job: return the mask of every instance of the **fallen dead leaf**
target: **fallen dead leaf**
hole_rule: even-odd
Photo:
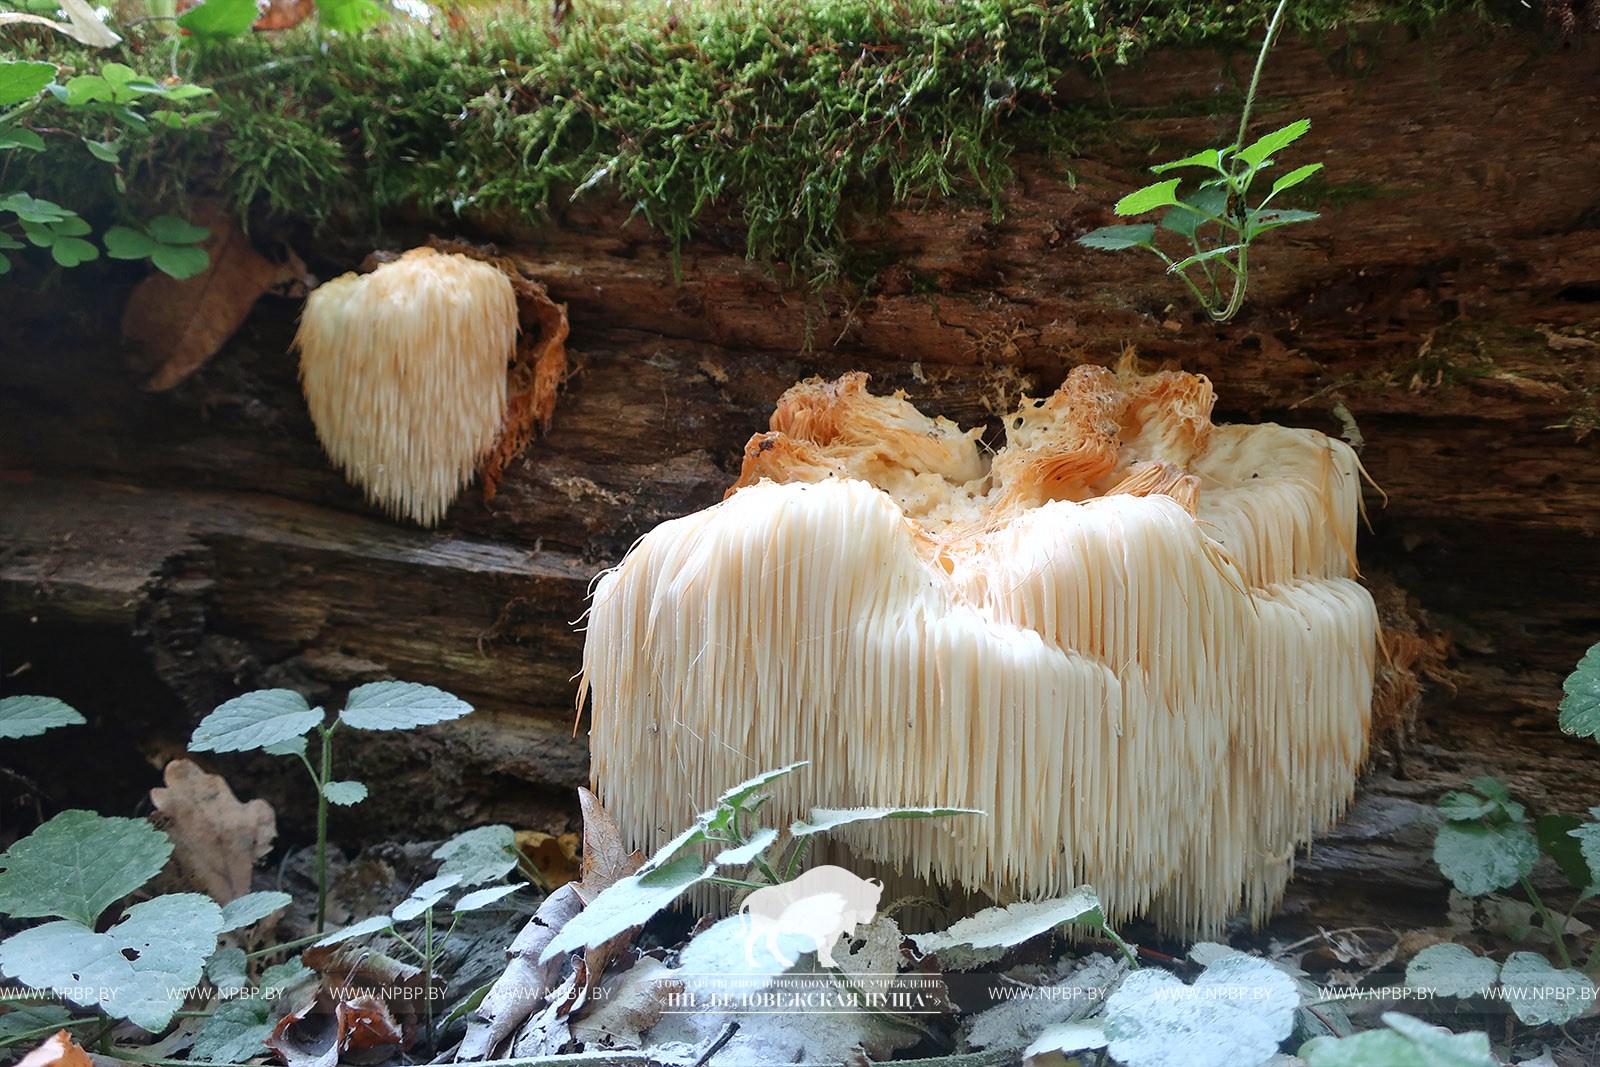
[[[17,1067],[92,1067],[92,1060],[84,1049],[75,1043],[66,1030],[61,1030],[31,1051],[19,1061]]]
[[[507,950],[508,967],[470,1016],[467,1036],[462,1041],[456,1059],[462,1062],[489,1059],[514,1032],[525,1023],[555,987],[566,962],[565,956],[539,964],[543,950],[566,923],[582,911],[583,905],[573,882],[563,886],[549,895]]]
[[[413,1047],[424,1029],[430,997],[437,1007],[445,989],[436,975],[429,983],[422,969],[348,942],[306,950],[302,958],[306,965],[322,975],[322,983],[310,1005],[285,1016],[267,1042],[290,1067],[330,1067],[334,1063],[382,1063]]]
[[[292,28],[316,14],[316,6],[313,0],[270,0],[259,18],[252,25],[252,29],[258,31],[276,31]]]
[[[249,892],[253,864],[270,850],[276,831],[274,809],[263,799],[240,803],[222,776],[207,773],[187,758],[169,761],[164,772],[165,787],[151,789],[151,799],[158,812],[157,822],[174,842],[174,857],[182,876],[217,902],[224,905]]]
[[[539,831],[518,831],[515,837],[517,850],[535,867],[532,873],[523,866],[522,875],[532,882],[542,881],[546,887],[552,890],[570,882],[578,881],[581,876],[578,857],[579,836],[574,833],[553,835]]]
[[[586,906],[602,891],[621,879],[633,874],[643,864],[645,857],[641,851],[627,852],[621,842],[620,831],[597,797],[581,786],[578,791],[584,824],[583,880],[574,887]],[[634,927],[624,931],[601,945],[584,950],[581,992],[586,997],[600,981],[609,963],[627,949],[641,928]]]
[[[278,267],[255,251],[234,220],[213,204],[197,203],[193,220],[211,231],[203,246],[211,258],[210,266],[199,274],[180,280],[155,271],[131,292],[122,321],[122,337],[139,345],[143,351],[130,361],[135,370],[154,372],[143,387],[153,391],[169,389],[205,363],[242,325],[259,295],[289,280],[296,268],[293,262]]]

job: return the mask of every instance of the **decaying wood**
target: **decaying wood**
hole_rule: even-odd
[[[1320,45],[1289,41],[1271,56],[1259,123],[1313,119],[1291,162],[1325,159],[1330,190],[1323,220],[1270,234],[1252,256],[1251,300],[1237,322],[1218,327],[1196,314],[1152,258],[1083,250],[1073,238],[1112,220],[1108,205],[1145,181],[1144,166],[1231,138],[1233,117],[1164,117],[1242,77],[1249,57],[1173,53],[1066,94],[1121,118],[1073,158],[1018,160],[1003,219],[955,202],[899,212],[863,237],[894,260],[867,294],[817,303],[710,237],[683,248],[679,283],[668,245],[616,206],[583,200],[543,233],[496,232],[499,249],[568,309],[574,367],[545,434],[506,470],[492,501],[469,489],[436,535],[405,529],[373,513],[320,455],[286,349],[298,305],[266,302],[213,361],[167,395],[142,394],[114,351],[114,313],[83,324],[42,352],[21,339],[64,336],[48,302],[24,307],[2,329],[0,623],[11,671],[65,624],[121,628],[186,710],[161,743],[170,744],[216,701],[253,686],[296,683],[336,701],[342,686],[384,674],[442,685],[485,710],[373,757],[401,783],[438,782],[392,809],[397,824],[480,817],[559,822],[586,767],[570,709],[586,583],[657,522],[716,502],[736,476],[742,447],[784,389],[806,375],[870,371],[875,390],[903,389],[924,411],[988,425],[1022,393],[1047,394],[1078,361],[1110,361],[1125,347],[1213,378],[1222,420],[1271,420],[1360,435],[1373,481],[1362,564],[1391,578],[1412,631],[1393,653],[1433,677],[1414,739],[1385,753],[1353,820],[1312,857],[1290,909],[1326,922],[1383,872],[1408,871],[1387,907],[1439,905],[1444,885],[1426,861],[1428,806],[1437,793],[1479,773],[1501,773],[1536,811],[1580,811],[1600,797],[1600,750],[1555,731],[1559,679],[1600,632],[1600,435],[1586,434],[1600,416],[1600,137],[1594,137],[1600,44],[1462,27],[1415,41],[1385,30]],[[37,667],[6,680],[8,692],[64,682]],[[366,247],[322,251],[353,264]]]

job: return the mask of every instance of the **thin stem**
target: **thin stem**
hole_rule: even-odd
[[[1553,936],[1558,954],[1564,967],[1571,968],[1572,962],[1565,946],[1564,928],[1556,929],[1554,917],[1536,892],[1530,880],[1525,876],[1520,881],[1531,902],[1542,917],[1545,927]]]
[[[310,935],[288,942],[274,945],[252,952],[247,953],[245,959],[250,960],[262,958],[282,952],[290,952],[299,947],[311,944],[321,939],[323,935],[319,933]]]
[[[761,883],[719,876],[712,876],[705,879],[707,883],[746,889],[759,889],[770,883]]]
[[[1130,946],[1107,924],[1099,927],[1102,932],[1115,943],[1134,970],[1140,969],[1136,954]]]
[[[1267,55],[1271,48],[1282,15],[1287,5],[1288,0],[1280,0],[1269,23],[1252,76],[1244,103],[1238,133],[1233,148],[1235,153],[1244,147],[1245,137],[1259,81]]]
[[[320,776],[313,775],[317,782],[316,871],[318,890],[316,925],[318,933],[324,931],[328,890],[327,869],[327,821],[328,801],[325,791],[325,787],[331,776],[331,739],[334,727],[319,727],[321,738],[321,763]]]

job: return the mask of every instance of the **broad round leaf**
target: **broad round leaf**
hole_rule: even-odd
[[[200,978],[205,960],[215,948],[222,924],[221,911],[213,901],[199,894],[169,894],[132,906],[123,920],[104,934],[73,921],[59,921],[28,929],[0,943],[0,970],[35,989],[51,989],[70,1000],[103,1008],[112,1017],[126,1019],[155,1034],[163,1029],[183,1005],[187,992]]]
[[[53,727],[86,723],[84,717],[69,705],[57,698],[33,695],[24,695],[0,699],[0,738],[17,738],[41,734]]]
[[[317,6],[318,20],[323,27],[343,33],[355,34],[387,20],[388,14],[384,9],[368,0],[320,0]]]
[[[1499,974],[1499,965],[1493,960],[1479,956],[1464,946],[1450,943],[1431,945],[1417,954],[1408,965],[1406,972],[1406,985],[1430,990],[1437,996],[1468,997],[1484,993],[1492,987]]]
[[[100,253],[98,248],[91,243],[78,237],[60,236],[51,245],[52,258],[61,266],[70,268],[98,258]]]
[[[1434,850],[1434,858],[1440,869],[1459,891],[1470,896],[1480,896],[1515,884],[1531,872],[1538,857],[1538,846],[1533,834],[1522,824],[1487,826],[1474,821],[1446,823],[1439,831]]]
[[[1479,1067],[1499,1067],[1500,1062],[1491,1052],[1488,1036],[1480,1032],[1458,1034],[1392,1011],[1381,1016],[1392,1029],[1370,1031],[1343,1038],[1318,1037],[1301,1046],[1297,1054],[1311,1067]]]
[[[1526,951],[1511,953],[1500,971],[1501,994],[1522,1022],[1531,1026],[1549,1023],[1561,1025],[1578,1017],[1596,997],[1596,987],[1587,976],[1576,970],[1555,968],[1543,956]]]
[[[323,784],[322,793],[330,803],[342,806],[352,806],[365,800],[368,795],[368,788],[364,783],[353,781],[333,781]]]
[[[106,817],[84,810],[68,810],[59,814],[10,847],[0,859],[0,911],[21,918],[57,916],[91,927],[110,904],[139,888],[162,869],[173,850],[171,839],[144,820]]]
[[[257,922],[292,903],[292,897],[286,893],[274,891],[260,891],[247,894],[230,902],[223,907],[223,932],[239,929]]]
[[[359,686],[351,691],[345,708],[340,714],[340,721],[353,728],[378,731],[406,729],[448,721],[464,716],[473,710],[472,706],[443,690],[416,683],[394,682],[379,682]]]
[[[515,833],[508,825],[492,825],[472,829],[460,834],[441,845],[432,853],[432,858],[442,860],[439,875],[457,875],[463,886],[474,886],[499,879],[515,868],[517,860],[513,850],[515,846]]]
[[[286,689],[265,689],[248,693],[225,702],[202,720],[193,733],[189,746],[190,751],[249,751],[275,745],[305,733],[322,722],[324,714],[320,708],[312,709],[298,692]]]
[[[43,91],[55,78],[56,68],[53,63],[34,61],[0,61],[0,108],[7,108],[30,100]]]
[[[1559,724],[1562,730],[1575,735],[1600,738],[1600,642],[1588,649],[1573,672],[1563,682],[1565,696],[1560,705]]]
[[[102,236],[109,258],[133,260],[146,258],[156,249],[157,243],[144,233],[126,226],[112,226]]]
[[[228,1064],[243,1063],[268,1051],[264,1041],[272,1035],[274,1027],[272,1003],[259,996],[246,996],[220,1003],[200,1030],[188,1054],[189,1062]]]
[[[200,5],[191,9],[177,19],[178,26],[201,38],[222,39],[238,36],[248,31],[259,16],[255,0],[208,0]]]
[[[153,264],[165,274],[180,280],[200,274],[210,266],[210,255],[202,248],[191,245],[166,245],[162,244],[152,250],[150,257]]]
[[[1277,1052],[1281,1042],[1291,1034],[1300,997],[1293,979],[1270,963],[1242,953],[1222,958],[1206,968],[1191,987],[1167,972],[1147,968],[1130,974],[1107,1000],[1105,1028],[1110,1055],[1131,1067],[1173,1067],[1173,1051],[1182,1048],[1185,1067],[1243,1067],[1258,1064]]]
[[[206,228],[194,225],[180,218],[165,215],[150,219],[146,224],[147,230],[154,239],[162,243],[176,245],[200,243],[210,237],[210,231]]]

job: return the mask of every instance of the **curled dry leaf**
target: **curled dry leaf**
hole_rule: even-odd
[[[226,904],[249,892],[253,864],[270,850],[276,831],[274,809],[263,799],[239,802],[222,776],[207,773],[190,760],[180,759],[169,762],[164,773],[165,786],[151,789],[151,799],[158,812],[156,821],[174,842],[174,858],[183,877],[220,904]]]
[[[458,1062],[488,1059],[533,1013],[556,986],[565,963],[561,956],[540,965],[539,960],[545,948],[565,924],[582,911],[583,903],[577,892],[576,883],[568,883],[550,894],[507,951],[509,965],[471,1015],[468,1032],[456,1056]]]
[[[75,1043],[66,1030],[61,1030],[32,1050],[19,1062],[18,1067],[92,1067],[92,1060],[84,1049]]]
[[[303,963],[323,976],[322,992],[345,1011],[339,1034],[346,1060],[352,1060],[351,1054],[380,1053],[378,1060],[413,1047],[426,1024],[430,998],[436,1009],[444,995],[444,984],[434,975],[430,984],[422,969],[348,941],[333,945],[308,949],[302,956]]]

